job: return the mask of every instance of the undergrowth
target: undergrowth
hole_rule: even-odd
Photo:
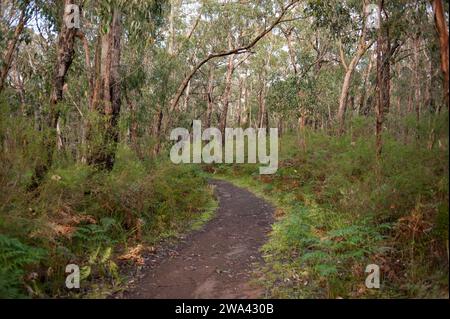
[[[382,159],[377,161],[374,150],[374,138],[367,120],[356,119],[347,135],[338,137],[321,132],[306,131],[306,149],[302,149],[296,135],[286,135],[281,139],[280,167],[275,175],[258,175],[258,165],[221,165],[204,167],[212,176],[229,180],[241,186],[249,188],[277,206],[275,223],[268,242],[262,249],[266,262],[259,282],[266,287],[267,297],[286,298],[429,298],[448,297],[448,125],[443,120],[440,131],[436,132],[436,142],[430,150],[426,135],[421,139],[405,142],[385,133]],[[381,289],[369,289],[365,286],[366,268],[370,264],[378,264],[381,272]]]
[[[111,172],[101,171],[87,165],[67,161],[63,158],[56,159],[54,166],[36,191],[30,192],[25,189],[30,180],[33,164],[18,146],[13,146],[3,153],[0,177],[2,188],[0,206],[0,298],[87,297],[104,297],[112,292],[122,289],[125,274],[120,273],[122,264],[140,264],[145,250],[154,250],[161,240],[174,237],[191,229],[197,229],[213,215],[216,205],[206,178],[199,175],[199,168],[194,166],[177,166],[162,160],[143,161],[138,159],[128,147],[122,145],[118,151],[115,167]],[[68,290],[65,285],[65,266],[73,263],[80,267],[81,289]]]

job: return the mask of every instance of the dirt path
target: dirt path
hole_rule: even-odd
[[[219,200],[219,207],[214,219],[207,223],[203,229],[188,236],[165,256],[153,261],[135,289],[126,295],[127,298],[259,298],[262,294],[261,289],[250,284],[252,269],[252,264],[261,262],[261,257],[259,249],[265,241],[271,225],[273,216],[273,208],[266,202],[244,189],[239,188],[227,182],[214,180],[210,183],[216,186],[216,194]]]

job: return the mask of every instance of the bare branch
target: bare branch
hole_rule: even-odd
[[[266,35],[272,31],[272,29],[280,23],[287,12],[299,2],[299,0],[294,0],[287,5],[283,8],[280,14],[269,27],[265,29],[249,43],[246,45],[226,51],[215,53],[210,54],[196,65],[192,70],[185,78],[180,85],[177,91],[175,96],[172,101],[169,109],[171,113],[176,107],[189,82],[198,70],[206,63],[211,60],[215,58],[222,57],[234,54],[242,54],[247,52],[254,46]]]

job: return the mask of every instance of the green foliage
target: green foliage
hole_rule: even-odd
[[[25,192],[26,182],[16,184],[2,194],[0,210],[0,229],[5,235],[0,236],[0,295],[13,297],[26,296],[31,293],[37,296],[66,296],[70,293],[63,288],[66,264],[73,263],[79,265],[83,273],[82,290],[70,296],[76,297],[89,295],[91,285],[101,290],[118,289],[122,280],[117,256],[123,253],[127,248],[140,242],[147,245],[156,244],[163,238],[173,237],[189,229],[197,228],[210,218],[215,207],[212,203],[212,193],[198,167],[178,166],[161,161],[141,161],[126,145],[118,145],[115,166],[110,173],[85,164],[68,162],[59,156],[35,194]],[[8,158],[2,162],[2,186],[7,185],[11,174],[18,174],[22,168],[18,166],[7,165]],[[22,276],[33,272],[46,273],[30,281],[26,291],[22,283]],[[16,148],[17,155],[22,149]]]
[[[213,103],[212,125],[221,122],[226,85],[227,59],[232,57],[233,67],[227,125],[255,126],[260,115],[266,116],[270,126],[290,130],[297,127],[300,115],[310,129],[282,138],[280,168],[275,176],[261,178],[255,165],[208,165],[209,171],[244,180],[281,206],[285,216],[277,223],[265,251],[271,270],[264,272],[272,295],[285,297],[366,296],[373,294],[360,286],[364,265],[373,260],[390,269],[387,287],[380,296],[440,296],[447,286],[442,269],[448,269],[448,117],[443,102],[438,41],[428,1],[392,1],[384,3],[383,16],[392,52],[390,72],[390,111],[385,114],[382,157],[377,160],[374,153],[374,136],[377,64],[373,45],[377,31],[369,29],[365,40],[368,49],[355,67],[350,85],[345,124],[346,135],[334,137],[335,121],[345,71],[359,46],[364,21],[363,0],[299,0],[280,18],[281,8],[289,2],[268,0],[235,1],[83,0],[81,23],[84,37],[77,33],[74,49],[64,53],[68,73],[63,75],[62,100],[49,104],[56,68],[63,69],[57,62],[59,35],[63,21],[63,1],[3,1],[0,19],[0,65],[15,31],[22,11],[29,20],[18,40],[0,99],[0,229],[4,247],[17,247],[24,255],[13,256],[0,271],[0,292],[5,295],[66,296],[61,284],[67,262],[82,264],[85,283],[101,285],[100,276],[113,288],[120,281],[115,258],[131,245],[141,242],[153,244],[191,228],[198,228],[211,217],[214,204],[204,174],[196,167],[171,165],[163,159],[170,127],[189,127],[194,119],[205,119],[208,100]],[[117,123],[107,113],[107,103],[89,104],[98,86],[109,85],[99,77],[110,72],[114,82],[109,84],[120,100],[113,104],[120,115]],[[121,61],[102,58],[102,37],[108,31],[114,9],[120,16],[119,41],[113,46]],[[30,191],[28,187],[36,168],[50,160],[54,161],[37,189]],[[168,109],[184,77],[195,71],[175,110]],[[240,47],[233,56],[216,57],[199,66],[208,55]],[[283,21],[262,38],[256,37],[278,17]],[[91,163],[104,163],[105,158],[116,160],[109,172]],[[29,271],[39,270],[39,278],[21,285]],[[48,119],[53,110],[59,115],[58,130]],[[42,249],[47,259],[33,254]],[[88,288],[73,296],[86,296]],[[163,155],[155,157],[156,144]],[[431,291],[427,282],[437,283]],[[60,143],[53,153],[57,136]],[[255,38],[258,45],[248,47]],[[266,105],[265,115],[258,112]],[[20,261],[26,255],[30,260]]]
[[[23,292],[23,278],[26,273],[27,267],[35,265],[41,261],[45,256],[46,254],[44,250],[26,245],[17,239],[0,234],[0,298],[22,298],[27,296]]]
[[[429,149],[425,146],[429,140],[429,135],[412,143],[405,144],[389,134],[385,134],[382,160],[377,162],[374,150],[374,140],[371,130],[367,128],[369,119],[356,118],[350,125],[349,133],[339,137],[312,131],[306,133],[306,151],[302,151],[295,136],[286,134],[281,141],[280,167],[275,175],[265,179],[258,177],[256,166],[245,165],[232,168],[224,165],[217,167],[216,173],[241,185],[249,187],[275,204],[284,215],[274,225],[269,241],[263,248],[266,264],[261,282],[272,297],[292,298],[381,297],[443,297],[448,291],[448,274],[441,268],[448,269],[448,155],[446,125],[436,123],[434,133],[441,144]],[[382,290],[368,290],[364,285],[366,264],[379,264],[383,273]],[[426,280],[436,283],[435,289],[427,291]],[[424,125],[429,121],[425,117],[419,125]]]
[[[289,114],[289,111],[297,109],[298,103],[298,93],[297,82],[296,78],[292,77],[286,80],[279,80],[274,83],[271,87],[267,98],[267,102],[271,110],[275,112],[287,115]]]
[[[101,218],[99,225],[95,224],[85,225],[78,227],[76,231],[72,237],[74,241],[74,247],[81,247],[83,249],[90,249],[98,245],[104,246],[105,245],[111,245],[116,242],[112,239],[112,231],[120,232],[121,228],[117,229],[117,220],[110,218]]]
[[[360,26],[362,13],[361,2],[357,1],[332,1],[308,0],[305,11],[309,16],[314,17],[314,24],[316,28],[327,28],[333,37],[348,37],[344,30],[349,27],[353,30],[357,30]]]

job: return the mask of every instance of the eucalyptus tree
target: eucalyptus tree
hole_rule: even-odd
[[[5,83],[11,66],[15,51],[20,41],[21,36],[27,23],[32,15],[35,8],[33,1],[20,1],[14,0],[12,1],[7,1],[0,5],[0,15],[2,32],[1,33],[0,40],[1,48],[4,48],[4,52],[1,57],[0,74],[0,92],[4,89]],[[2,45],[4,41],[7,45]],[[7,36],[4,38],[3,33]],[[11,30],[13,32],[7,32]]]
[[[439,39],[440,47],[441,64],[441,68],[443,76],[443,83],[444,101],[448,109],[449,106],[449,52],[448,29],[446,23],[444,8],[442,0],[432,0],[432,4],[433,8],[436,27]]]
[[[139,50],[151,43],[155,29],[161,25],[163,12],[164,2],[156,0],[147,1],[141,0],[127,1],[119,0],[115,1],[88,2],[86,5],[90,10],[99,23],[95,40],[95,48],[94,63],[92,67],[92,84],[90,98],[90,110],[93,114],[89,127],[91,131],[88,135],[88,149],[87,162],[102,168],[110,169],[114,166],[116,148],[119,141],[119,119],[121,112],[124,84],[130,75],[136,75],[142,66],[137,64],[135,70],[128,70],[130,74],[125,74],[122,65],[123,47],[130,45]],[[149,41],[137,41],[140,36],[148,37]]]
[[[52,159],[56,144],[56,137],[55,132],[59,132],[60,108],[58,104],[62,99],[68,83],[66,77],[76,56],[79,52],[75,46],[75,39],[80,38],[84,50],[85,70],[88,86],[88,101],[89,109],[83,113],[81,109],[78,110],[83,117],[88,113],[92,114],[88,118],[83,118],[85,129],[85,137],[84,141],[87,145],[87,163],[111,170],[114,164],[116,148],[119,138],[119,118],[121,110],[124,75],[121,64],[123,40],[128,44],[137,46],[136,37],[142,31],[141,27],[150,34],[161,20],[153,17],[162,16],[162,4],[158,1],[117,1],[83,2],[86,19],[81,21],[82,25],[86,20],[95,21],[82,28],[67,25],[67,17],[74,14],[71,5],[82,5],[76,1],[66,0],[58,8],[59,13],[54,20],[58,37],[56,45],[56,56],[54,64],[54,75],[52,79],[47,127],[49,134],[44,140],[46,153],[43,160],[37,163],[30,188],[36,188],[52,164]],[[93,46],[95,54],[92,60],[91,50]]]
[[[326,27],[337,42],[341,62],[345,71],[345,75],[343,80],[337,115],[337,120],[339,127],[339,132],[342,133],[344,128],[349,92],[353,74],[360,60],[373,42],[368,41],[367,36],[367,20],[366,1],[322,2],[310,1],[309,11],[316,17],[317,26]],[[349,51],[352,56],[348,61],[345,52]]]
[[[74,48],[77,31],[77,29],[67,23],[71,13],[70,6],[76,3],[72,0],[65,0],[60,7],[61,13],[61,18],[58,25],[59,31],[56,52],[56,60],[54,64],[54,72],[52,80],[50,98],[50,107],[47,126],[50,134],[44,140],[44,147],[46,154],[43,160],[36,165],[30,186],[30,189],[35,189],[39,184],[52,164],[53,154],[56,146],[57,140],[56,132],[60,115],[60,111],[57,104],[63,99],[63,90],[66,80],[66,76],[73,61],[75,52]]]
[[[244,36],[242,36],[239,45],[230,49],[224,49],[213,52],[209,52],[203,53],[203,57],[198,62],[194,68],[187,75],[180,84],[170,106],[170,110],[174,110],[180,99],[189,82],[199,69],[210,60],[227,56],[234,54],[241,54],[246,53],[258,43],[263,38],[274,29],[274,27],[281,23],[288,12],[298,4],[299,0],[291,0],[287,2],[278,4],[275,9],[276,15],[270,23],[265,23],[263,28],[255,32],[250,32]],[[249,7],[255,9],[261,8],[261,4],[251,3],[250,2]],[[261,17],[254,17],[253,20],[257,21],[261,20]],[[267,13],[266,19],[270,19],[272,16]],[[269,8],[274,9],[272,4]]]

